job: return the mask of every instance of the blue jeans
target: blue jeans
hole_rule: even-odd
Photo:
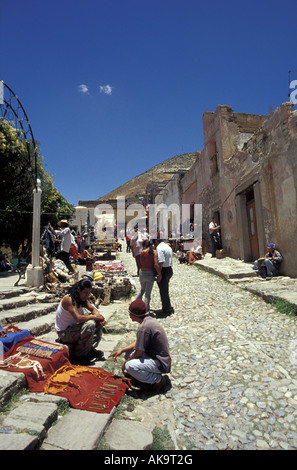
[[[144,301],[146,305],[147,313],[150,309],[150,305],[151,293],[155,279],[154,271],[146,271],[140,270],[139,275],[139,279],[141,287],[141,289],[136,298],[137,299],[142,299],[142,298],[144,294]]]
[[[147,354],[143,353],[142,357],[138,359],[133,359],[129,361],[125,364],[125,368],[128,374],[137,380],[142,383],[154,384],[160,382],[162,374],[159,368],[159,364],[158,360],[154,360],[149,356]],[[130,353],[126,357],[127,360],[131,355]]]
[[[264,261],[264,265],[266,268],[267,276],[271,277],[271,276],[279,274],[278,273],[278,271],[274,264],[272,263],[270,259],[265,259]],[[256,261],[254,267],[254,269],[258,271],[258,274],[261,274],[261,269],[259,265],[258,261]]]

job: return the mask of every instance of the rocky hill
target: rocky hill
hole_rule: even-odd
[[[86,206],[94,205],[95,206],[99,203],[116,199],[119,196],[125,196],[126,199],[133,199],[137,196],[141,196],[149,193],[153,191],[156,195],[161,187],[173,177],[175,172],[186,170],[187,171],[193,164],[201,152],[195,151],[197,152],[188,153],[180,155],[177,155],[158,164],[141,174],[137,176],[105,195],[99,198],[95,201],[79,201],[79,205]]]

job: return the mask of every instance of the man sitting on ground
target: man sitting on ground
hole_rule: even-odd
[[[0,251],[0,271],[12,271],[12,266],[10,262],[8,260],[5,254],[2,253],[2,251]]]
[[[258,274],[265,278],[271,279],[274,276],[278,275],[278,270],[281,262],[283,258],[280,252],[275,249],[275,244],[271,243],[267,247],[268,251],[264,258],[260,258],[256,261],[254,265],[254,269],[258,271]]]
[[[171,364],[171,358],[169,350],[168,340],[164,329],[158,321],[147,314],[145,302],[140,299],[137,299],[129,305],[129,313],[132,321],[136,321],[140,324],[135,341],[127,346],[112,353],[109,357],[113,357],[114,362],[123,353],[125,353],[126,362],[122,365],[122,370],[125,376],[133,378],[142,385],[149,385],[153,394],[159,393],[165,384],[165,377],[161,374],[170,372]]]
[[[71,361],[82,363],[87,363],[92,359],[103,359],[103,352],[96,349],[102,337],[102,329],[105,323],[105,319],[99,312],[93,304],[88,300],[92,290],[92,283],[89,278],[85,277],[69,288],[69,293],[64,296],[57,309],[55,327],[60,342],[69,346],[71,354]],[[88,310],[90,314],[85,314],[84,308]]]

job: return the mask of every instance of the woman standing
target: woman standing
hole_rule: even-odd
[[[153,246],[149,240],[145,240],[142,245],[143,245],[143,249],[140,255],[140,265],[139,278],[141,289],[136,298],[141,300],[144,294],[144,300],[146,307],[147,312],[151,311],[150,310],[150,303],[151,293],[155,279],[155,270],[157,273],[157,282],[160,282],[161,276],[159,265],[157,259],[157,253]]]

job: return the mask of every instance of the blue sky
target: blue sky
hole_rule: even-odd
[[[173,156],[203,149],[202,115],[204,111],[214,111],[218,105],[230,105],[235,112],[266,114],[288,100],[289,86],[288,70],[292,70],[291,79],[297,79],[297,0],[237,1],[159,0],[0,0],[0,77],[19,97],[29,117],[35,138],[40,144],[46,168],[53,176],[54,184],[68,201],[76,205],[79,200],[92,200],[100,197],[153,166]]]

